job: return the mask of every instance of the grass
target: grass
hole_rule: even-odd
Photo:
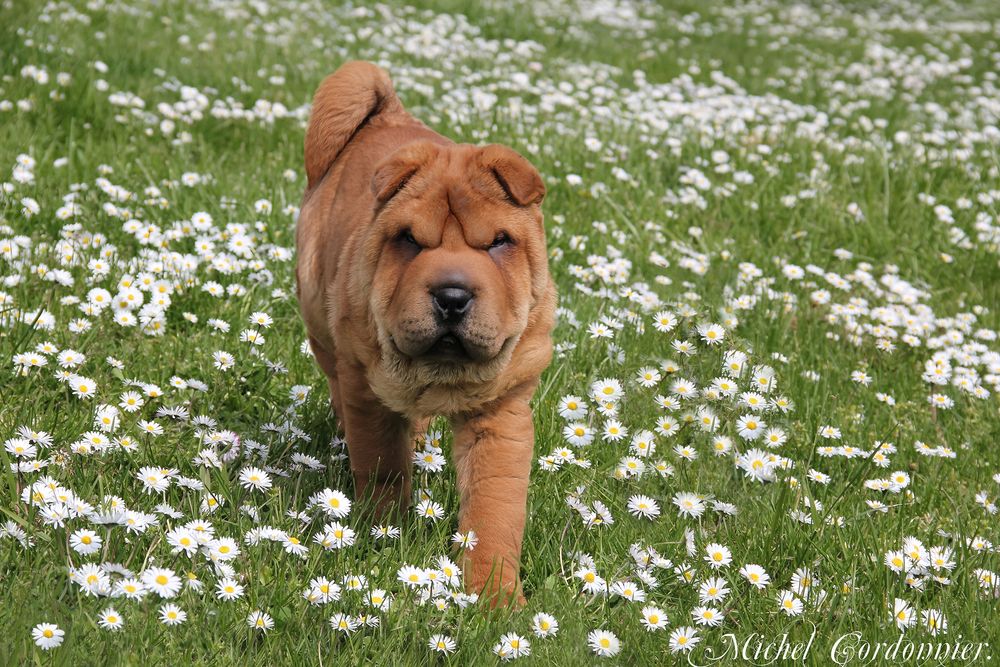
[[[711,574],[701,557],[711,542],[730,548],[734,564],[719,571],[731,587],[720,628],[702,628],[690,661],[703,665],[736,637],[815,639],[806,664],[827,664],[837,638],[857,630],[871,644],[898,640],[890,609],[895,599],[945,614],[949,632],[933,638],[919,621],[903,635],[906,642],[1000,641],[994,596],[975,572],[999,570],[994,548],[975,548],[974,537],[998,543],[997,522],[975,495],[996,496],[998,418],[996,342],[975,332],[1000,330],[997,240],[976,236],[976,215],[996,221],[997,142],[986,128],[994,124],[996,37],[974,21],[1000,21],[995,7],[906,3],[904,15],[928,17],[928,26],[893,24],[891,13],[859,19],[868,5],[784,7],[776,2],[735,10],[720,2],[639,6],[655,24],[641,37],[556,2],[507,6],[451,0],[369,8],[315,2],[41,5],[8,1],[0,11],[0,98],[14,107],[0,112],[0,168],[12,168],[21,153],[34,158],[34,179],[0,195],[0,238],[29,237],[18,259],[0,259],[0,359],[10,360],[46,341],[87,355],[77,373],[97,381],[97,397],[81,401],[55,376],[56,360],[24,374],[6,360],[0,371],[0,442],[26,427],[51,433],[44,473],[14,472],[11,451],[0,452],[0,511],[32,539],[30,549],[9,535],[0,539],[0,645],[10,664],[210,663],[215,664],[493,664],[492,648],[507,631],[530,637],[534,664],[581,664],[594,659],[586,633],[607,628],[621,640],[620,663],[655,664],[686,659],[670,653],[668,632],[691,622],[699,591],[665,569],[646,593],[672,621],[666,630],[647,632],[640,623],[641,603],[581,593],[574,553],[588,553],[606,580],[637,580],[629,547],[637,542],[694,569],[696,584]],[[347,517],[359,538],[354,547],[297,558],[275,544],[243,545],[247,531],[268,524],[308,542],[324,520],[292,517],[318,489],[353,490],[327,407],[325,379],[300,346],[305,336],[294,299],[293,262],[270,258],[266,249],[294,247],[294,208],[305,184],[300,161],[305,114],[270,120],[214,117],[210,103],[231,98],[250,110],[260,98],[299,109],[322,77],[350,57],[389,65],[405,105],[436,129],[458,140],[505,142],[529,156],[547,179],[547,230],[563,313],[553,337],[561,347],[534,400],[538,457],[566,445],[558,406],[565,395],[587,396],[592,381],[615,377],[626,387],[618,418],[632,432],[656,427],[655,395],[670,392],[669,374],[652,389],[635,384],[637,370],[670,360],[702,390],[721,374],[723,353],[735,348],[776,369],[777,393],[794,401],[794,411],[764,415],[788,434],[774,482],[751,481],[727,456],[712,456],[711,437],[692,423],[657,443],[674,475],[613,479],[630,438],[576,450],[591,466],[533,471],[523,565],[527,609],[497,612],[422,604],[395,580],[401,564],[430,567],[449,547],[458,520],[453,470],[416,476],[447,512],[437,524],[407,516],[396,541],[376,543],[363,516]],[[219,252],[234,232],[229,223],[245,224],[262,265],[224,274],[203,263],[187,274],[162,276],[175,287],[161,337],[115,324],[110,311],[88,317],[92,327],[75,334],[69,327],[94,286],[116,292],[121,275],[149,270],[152,251],[104,209],[101,175],[135,195],[116,204],[163,231],[203,210],[211,214]],[[180,628],[160,624],[156,595],[139,602],[89,596],[66,573],[86,562],[115,563],[136,573],[153,563],[202,580],[202,593],[186,586],[177,601],[189,616]],[[865,308],[896,306],[876,282],[888,273],[919,287],[933,316],[915,348],[897,339],[894,353],[878,351],[870,310],[857,315],[861,340],[810,294],[827,288],[835,305],[866,298]],[[109,494],[145,513],[164,501],[183,515],[137,534],[79,517],[52,528],[20,494],[43,473],[95,507]],[[247,592],[238,602],[217,601],[212,563],[172,554],[164,535],[173,527],[200,516],[242,545],[234,566]],[[359,592],[318,608],[301,597],[312,577],[362,575],[397,598],[378,626],[344,636],[327,624],[332,612],[364,613]],[[130,380],[158,384],[164,392],[136,414],[122,414],[119,431],[139,441],[136,450],[80,455],[69,450],[92,426],[98,404],[115,404]],[[215,468],[194,465],[205,429],[185,419],[157,418],[165,433],[152,438],[138,430],[162,406],[180,406],[268,449]],[[882,563],[909,535],[955,553],[947,584],[928,579],[918,591]],[[952,367],[974,368],[990,397],[978,399],[954,386],[933,387],[921,377],[933,346],[953,353]],[[92,246],[76,245],[84,261],[62,265],[52,248],[78,222],[75,239],[99,233],[117,249],[108,276],[91,277]],[[174,468],[226,502],[211,515],[199,509],[205,493],[172,485],[162,496],[145,492],[136,474],[143,465]],[[176,103],[182,85],[195,87],[211,101],[198,118],[163,133],[161,103]],[[671,498],[689,490],[733,504],[735,517],[708,511],[699,519],[679,517]],[[689,358],[670,348],[674,338],[697,341],[696,325],[738,317],[719,348],[700,343]],[[689,106],[682,112],[640,110],[653,98],[649,88],[630,99],[636,68]],[[783,614],[775,599],[801,567],[817,578],[798,616]],[[703,121],[707,114],[750,107],[769,93],[784,100],[790,120],[763,106],[740,127]],[[565,499],[581,486],[584,503],[604,502],[615,524],[589,529]],[[753,446],[736,435],[736,419],[750,411],[723,400],[715,405],[720,429],[741,452]],[[256,310],[274,318],[257,356],[238,337]],[[244,491],[237,475],[251,463],[273,470],[274,487],[266,493]],[[648,313],[616,296],[618,287],[643,283],[663,302]],[[69,547],[70,534],[89,526],[105,539],[101,553],[85,558]],[[63,646],[44,653],[31,640],[31,628],[44,621],[66,630]],[[628,515],[625,502],[636,493],[657,499],[663,514],[653,522]],[[862,483],[901,470],[911,477],[902,494],[868,490]],[[652,315],[663,308],[692,312],[669,335],[653,330]],[[747,562],[764,566],[773,584],[757,592],[736,571]],[[544,610],[560,621],[555,638],[530,636],[531,617]],[[620,286],[594,274],[620,256],[632,263]],[[440,657],[425,645],[434,632],[455,637],[458,652]],[[624,323],[611,342],[586,333],[603,316]],[[98,627],[97,615],[112,604],[126,621],[117,634]],[[265,635],[246,626],[247,613],[260,609],[273,616],[275,627]],[[206,281],[243,285],[246,293],[217,298],[201,290]],[[899,448],[884,471],[869,459],[877,440]],[[70,221],[56,216],[66,194],[77,189],[81,213]],[[915,441],[951,447],[956,458],[929,458],[915,451]],[[818,446],[853,445],[866,456],[821,458]],[[145,102],[136,114],[110,101],[115,92],[131,92]],[[71,286],[39,278],[37,264],[69,271]],[[323,461],[320,473],[292,470],[296,451]],[[548,108],[549,82],[574,84],[566,100]],[[786,263],[823,269],[799,282],[782,276]],[[476,110],[470,87],[497,94],[498,105]],[[712,185],[686,194],[684,180],[695,167]],[[194,253],[193,236],[166,239],[168,251]],[[207,391],[170,388],[172,376],[203,381]],[[924,194],[951,208],[955,222],[939,219]],[[40,308],[55,317],[52,331],[31,327]],[[214,368],[217,349],[236,355],[233,370]],[[709,90],[716,68],[739,85]],[[591,404],[584,421],[599,433],[605,421]],[[931,393],[948,395],[954,408],[930,409]],[[724,151],[732,170],[715,172],[713,151]],[[826,424],[842,430],[839,444],[817,435]],[[511,86],[513,72],[532,72],[531,86]],[[26,65],[47,70],[46,84],[25,76]],[[296,384],[312,388],[299,405],[288,397]],[[703,273],[684,263],[693,251],[705,257]],[[692,446],[698,459],[685,462],[673,446]],[[41,212],[25,216],[23,197],[37,199]],[[148,186],[158,187],[166,204],[146,200]],[[228,334],[211,329],[210,317],[231,323]],[[874,378],[869,387],[850,379],[856,369]],[[807,479],[811,468],[830,476],[828,485]],[[970,236],[965,248],[952,242],[953,228]],[[191,171],[207,177],[199,186],[182,184]],[[847,279],[846,290],[832,286],[823,272]],[[867,261],[876,290],[855,269]],[[733,183],[738,170],[753,174],[753,183]],[[948,319],[975,312],[974,326]],[[792,519],[795,510],[811,514],[811,525]],[[692,531],[696,554],[686,552],[686,531]],[[847,212],[852,202],[865,214],[861,222]],[[260,267],[274,280],[255,282]],[[239,508],[255,506],[259,522]]]

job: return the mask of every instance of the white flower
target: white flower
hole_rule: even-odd
[[[33,628],[32,635],[35,644],[44,650],[49,650],[57,647],[62,644],[65,632],[55,624],[47,623],[40,623]]]
[[[265,612],[257,610],[250,613],[247,618],[247,625],[251,628],[265,633],[274,627],[274,622],[271,616]]]
[[[272,481],[270,475],[260,468],[250,466],[242,469],[239,476],[240,485],[249,490],[265,491],[272,487]]]
[[[594,630],[589,633],[587,638],[588,644],[594,653],[601,657],[610,657],[618,654],[621,647],[619,639],[614,633],[604,630]]]

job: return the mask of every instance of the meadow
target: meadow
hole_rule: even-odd
[[[991,2],[654,2],[647,0],[456,0],[367,3],[277,0],[3,0],[0,10],[0,655],[9,665],[202,664],[766,664],[755,646],[782,641],[805,652],[769,664],[985,664],[1000,656],[998,494],[1000,490],[1000,7]],[[353,58],[386,66],[407,109],[434,129],[458,141],[507,143],[538,166],[549,190],[542,209],[559,301],[555,356],[535,396],[536,450],[522,568],[526,607],[489,612],[462,588],[456,557],[476,536],[457,534],[457,499],[447,423],[438,421],[415,451],[414,508],[392,526],[353,511],[351,470],[295,302],[293,230],[305,183],[301,152],[311,96],[322,77]]]

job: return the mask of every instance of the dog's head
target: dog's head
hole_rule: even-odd
[[[451,384],[490,380],[502,372],[548,285],[547,257],[540,205],[546,191],[537,169],[515,151],[497,144],[480,147],[419,141],[402,147],[376,167],[372,180],[375,207],[374,222],[365,248],[371,269],[369,304],[385,364],[401,381]]]

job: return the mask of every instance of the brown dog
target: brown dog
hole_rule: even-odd
[[[504,146],[456,144],[427,128],[404,110],[385,71],[367,62],[349,62],[325,79],[317,90],[305,142],[305,163],[308,180],[297,229],[297,286],[301,310],[315,357],[328,378],[332,406],[345,433],[358,498],[373,498],[379,513],[409,503],[413,438],[433,415],[448,415],[454,427],[454,458],[461,503],[458,529],[477,533],[479,544],[463,555],[466,587],[496,604],[521,598],[518,574],[534,438],[530,399],[550,358],[555,289],[549,274],[540,205],[546,191],[537,170],[516,152]]]

